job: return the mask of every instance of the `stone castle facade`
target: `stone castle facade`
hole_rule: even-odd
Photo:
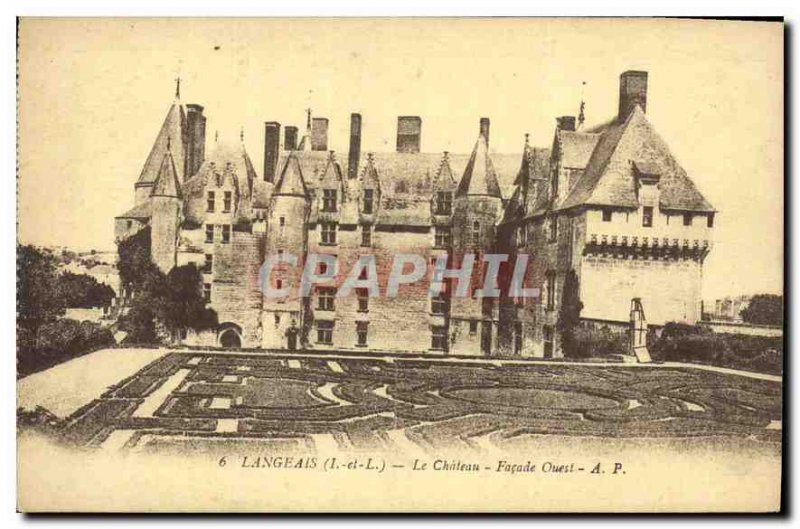
[[[661,325],[670,321],[696,322],[700,319],[702,266],[710,247],[715,213],[647,120],[647,72],[629,71],[620,76],[619,112],[612,120],[592,128],[583,128],[583,116],[558,118],[551,148],[533,148],[526,139],[521,154],[502,154],[490,150],[490,120],[482,117],[476,140],[469,154],[421,153],[422,120],[416,116],[398,117],[396,153],[361,153],[362,116],[352,113],[349,148],[345,156],[328,151],[328,119],[307,117],[304,136],[295,127],[265,122],[264,167],[259,177],[242,143],[235,145],[206,141],[204,107],[181,104],[177,93],[136,184],[134,208],[115,219],[115,235],[118,240],[150,227],[152,259],[163,271],[192,262],[203,271],[205,296],[221,322],[216,331],[187,335],[186,344],[263,349],[310,349],[488,356],[560,357],[561,353],[556,327],[566,274],[576,272],[586,325],[626,326],[631,298],[641,298],[650,324]],[[307,297],[267,298],[261,291],[259,273],[266,257],[286,252],[298,255],[323,254],[335,256],[341,270],[348,271],[364,256],[375,256],[380,279],[388,276],[391,259],[398,254],[419,254],[431,268],[438,258],[489,254],[529,254],[525,286],[539,289],[539,298],[481,298],[477,293],[487,266],[475,266],[466,298],[445,294],[430,298],[426,283],[401,285],[397,297],[371,296],[360,289],[352,296],[337,297],[343,278],[314,288]],[[269,280],[278,289],[299,280],[290,269],[281,268]]]

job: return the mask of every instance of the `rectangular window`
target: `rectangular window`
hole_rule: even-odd
[[[445,315],[447,312],[448,302],[447,298],[444,294],[440,294],[435,297],[431,298],[431,310],[432,314],[437,315]]]
[[[336,244],[336,223],[321,223],[321,243],[324,245],[332,245]]]
[[[332,338],[334,326],[334,321],[317,321],[317,343],[331,345],[333,342]]]
[[[436,197],[436,203],[435,214],[440,215],[450,215],[452,212],[452,193],[444,191],[438,191]]]
[[[368,247],[372,245],[372,229],[370,225],[362,225],[362,235],[361,246]]]
[[[337,291],[335,287],[319,287],[317,291],[318,293],[318,305],[317,309],[324,311],[333,311],[335,308],[335,297]]]
[[[554,215],[548,218],[549,238],[549,242],[554,242],[557,240],[558,232],[558,217]]]
[[[126,223],[127,229],[131,229],[133,224],[134,223],[130,220],[127,220]]]
[[[373,213],[373,206],[374,190],[370,189],[366,189],[362,192],[364,193],[363,198],[363,205],[362,212],[365,214],[369,214]]]
[[[230,241],[231,230],[231,226],[226,224],[227,225],[222,225],[222,243],[227,245]]]
[[[205,242],[208,243],[212,243],[214,240],[214,225],[212,224],[207,224],[205,228]]]
[[[691,226],[692,224],[692,214],[690,213],[684,213],[683,216],[683,225],[686,226]]]
[[[435,248],[449,248],[451,244],[451,228],[446,226],[435,226]]]
[[[472,229],[472,244],[476,247],[480,246],[480,224],[478,221],[474,221]]]
[[[205,254],[205,261],[203,269],[203,273],[208,274],[212,273],[213,269],[213,255],[211,254]]]
[[[553,326],[544,326],[543,329],[544,354],[544,358],[552,358],[553,354]]]
[[[224,207],[223,212],[227,213],[231,211],[232,196],[232,192],[230,191],[225,191],[224,194]]]
[[[358,302],[358,312],[369,312],[369,293],[368,289],[364,288],[357,288],[356,291]]]
[[[356,322],[357,342],[356,346],[367,346],[368,330],[369,322]]]
[[[203,293],[204,299],[206,303],[210,303],[211,301],[211,284],[207,283],[204,283],[203,288]]]
[[[285,218],[286,217],[283,216],[279,217],[279,236],[284,236],[285,230]]]
[[[611,222],[612,218],[612,210],[608,209],[603,209],[602,212],[602,221],[605,222]]]
[[[546,306],[547,310],[554,310],[555,306],[556,282],[556,277],[554,272],[549,272],[547,275],[547,304]]]
[[[469,332],[472,336],[473,335],[477,333],[478,325],[478,321],[476,320],[470,320],[469,323]]]
[[[214,212],[215,210],[215,192],[213,191],[208,191],[207,194],[207,212]]]
[[[712,213],[707,215],[707,227],[709,228],[713,228],[714,224],[714,214]]]
[[[443,351],[447,351],[447,334],[445,326],[431,326],[431,349],[436,350]]]
[[[323,206],[322,211],[327,212],[337,212],[337,191],[333,189],[323,189]]]
[[[653,207],[649,206],[643,207],[642,226],[645,227],[653,227]]]

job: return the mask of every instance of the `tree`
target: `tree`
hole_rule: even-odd
[[[65,306],[69,308],[87,308],[110,305],[111,301],[115,294],[113,289],[106,284],[98,282],[94,277],[84,274],[75,274],[68,272],[64,272],[59,279],[60,292]]]
[[[740,315],[745,322],[755,324],[776,325],[780,326],[783,325],[783,301],[782,296],[771,294],[760,294],[754,296],[747,307],[741,311]]]
[[[203,281],[201,273],[194,264],[190,264],[173,268],[166,277],[166,290],[160,313],[161,320],[165,327],[171,331],[174,340],[179,342],[183,331],[189,328],[197,330],[203,330],[215,327],[218,323],[216,312],[206,307],[206,302],[202,290]]]
[[[557,327],[561,340],[561,346],[565,357],[579,357],[582,351],[578,351],[577,342],[575,334],[580,324],[580,314],[583,308],[583,304],[579,297],[579,280],[575,270],[570,270],[566,275],[563,287],[562,301],[559,312]]]
[[[122,328],[128,332],[128,341],[135,343],[157,343],[159,339],[159,329],[166,330],[173,342],[180,342],[181,336],[186,329],[204,330],[215,327],[218,323],[216,313],[207,307],[202,290],[202,274],[193,263],[174,268],[165,276],[150,259],[150,229],[146,228],[136,234],[118,243],[119,260],[118,267],[122,284],[126,290],[133,293],[133,298],[129,304],[129,309],[122,323]]]
[[[42,324],[53,321],[65,313],[64,301],[59,292],[59,284],[57,270],[57,259],[52,254],[30,245],[17,245],[17,321],[19,325],[29,330],[35,340],[39,328]]]

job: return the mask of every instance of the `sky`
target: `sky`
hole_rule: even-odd
[[[113,250],[113,218],[133,206],[133,187],[174,96],[176,77],[181,77],[181,102],[203,104],[208,119],[206,136],[237,142],[241,130],[257,173],[263,166],[263,124],[266,120],[304,127],[306,109],[330,119],[329,148],[346,153],[351,111],[363,115],[362,151],[393,151],[397,115],[421,115],[423,152],[469,152],[476,139],[479,117],[491,117],[491,148],[499,152],[520,152],[526,132],[536,146],[550,147],[556,115],[576,114],[583,96],[589,126],[616,115],[619,73],[632,69],[649,71],[647,115],[705,197],[716,207],[714,246],[704,265],[703,298],[783,290],[783,26],[773,23],[629,19],[623,20],[587,19],[281,19],[23,19],[19,39],[19,148],[18,197],[20,242],[79,249]]]

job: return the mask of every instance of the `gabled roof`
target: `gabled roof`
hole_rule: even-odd
[[[585,204],[614,206],[635,208],[639,206],[633,163],[637,164],[659,174],[660,208],[666,209],[713,212],[713,208],[701,194],[683,169],[673,157],[666,144],[654,130],[640,107],[636,106],[624,123],[609,124],[603,131],[583,174],[558,209],[565,209]]]
[[[179,183],[173,158],[169,148],[165,154],[159,169],[157,178],[151,196],[177,197],[178,198],[182,197],[180,181]]]
[[[186,117],[180,102],[176,99],[170,108],[154,143],[137,182],[141,184],[156,182],[159,170],[167,150],[171,150],[179,182],[183,182],[184,176],[184,166],[185,158],[183,137],[186,124]]]
[[[456,194],[461,196],[466,195],[487,195],[502,198],[502,194],[492,162],[488,152],[488,146],[484,136],[480,135],[476,143],[457,189]]]
[[[439,166],[433,177],[432,185],[435,190],[449,190],[456,187],[457,183],[454,176],[453,171],[450,164],[449,153],[445,152],[442,156]]]
[[[328,189],[337,188],[343,193],[345,186],[340,165],[338,164],[332,151],[328,155],[327,162],[319,183],[319,187]]]
[[[308,197],[308,193],[306,185],[298,159],[292,151],[286,160],[276,185],[274,189],[273,196],[282,195],[290,195]]]

